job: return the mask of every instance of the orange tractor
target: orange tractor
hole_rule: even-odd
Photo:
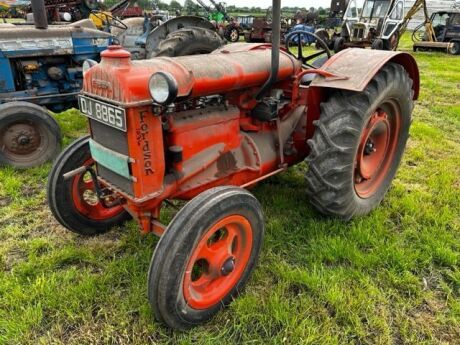
[[[161,236],[153,255],[148,276],[148,296],[156,318],[172,328],[186,329],[208,320],[240,292],[254,269],[264,235],[264,219],[261,204],[246,189],[305,160],[308,166],[306,177],[307,192],[311,202],[320,212],[345,219],[368,214],[382,201],[395,175],[406,145],[414,102],[419,93],[419,75],[416,63],[410,55],[399,52],[347,49],[331,57],[326,43],[316,37],[323,50],[304,57],[301,47],[295,55],[280,46],[280,0],[273,0],[273,44],[231,44],[206,55],[154,58],[142,61],[131,61],[129,53],[116,45],[105,51],[99,64],[87,60],[84,75],[84,86],[80,98],[80,111],[89,118],[90,135],[73,142],[57,159],[49,176],[48,197],[51,210],[58,221],[70,230],[83,235],[99,235],[132,217],[138,222],[142,233],[152,233]],[[160,209],[172,200],[189,200],[166,227],[160,221]],[[308,31],[291,34],[314,35]]]

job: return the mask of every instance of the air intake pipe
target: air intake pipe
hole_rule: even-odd
[[[31,0],[31,3],[34,20],[35,26],[38,29],[47,29],[48,27],[47,14],[44,0]]]
[[[272,40],[271,63],[271,71],[270,75],[268,79],[259,92],[256,96],[256,100],[260,101],[270,89],[277,80],[279,67],[280,46],[281,16],[281,0],[273,0],[272,7]]]

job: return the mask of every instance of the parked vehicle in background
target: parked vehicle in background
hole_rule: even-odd
[[[202,0],[196,0],[205,12],[206,18],[210,20],[211,23],[213,23],[218,33],[229,42],[237,42],[242,32],[241,28],[239,26],[239,22],[234,18],[230,16],[227,12],[224,4],[213,0],[209,0],[213,6],[209,6]]]
[[[124,44],[134,59],[143,59],[154,56],[178,56],[208,53],[222,46],[224,42],[210,22],[200,17],[177,17],[163,22],[159,21],[155,24],[150,18],[130,18],[123,21],[106,14],[103,18],[108,19],[108,32],[98,30],[93,22],[87,19],[75,23],[63,25],[48,25],[46,8],[43,0],[33,0],[34,25],[0,24],[0,165],[11,165],[21,169],[35,166],[55,157],[59,151],[60,141],[60,128],[48,111],[60,112],[76,106],[77,96],[82,88],[84,71],[100,60],[100,53],[115,41]],[[100,17],[100,12],[91,12]]]
[[[342,30],[338,36],[334,38],[333,48],[336,53],[348,47],[372,47],[373,49],[388,50],[396,50],[399,42],[400,35],[399,28],[404,19],[404,10],[405,0],[366,0],[361,8],[356,0],[350,0],[346,11],[343,18]]]
[[[253,20],[251,29],[243,34],[246,42],[263,42],[267,43],[271,42],[272,32],[272,15],[271,8],[268,8],[264,17],[255,16]],[[285,18],[281,18],[281,38],[283,38],[285,34],[288,30],[291,24],[289,20]]]
[[[453,10],[433,12],[429,19],[414,29],[412,36],[414,42],[413,49],[415,51],[425,49],[439,49],[444,50],[453,55],[460,55],[460,9],[451,9]]]
[[[244,31],[250,30],[252,28],[255,17],[256,16],[248,15],[246,16],[238,16],[237,15],[236,20],[239,24],[239,27]]]

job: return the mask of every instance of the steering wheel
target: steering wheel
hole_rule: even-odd
[[[101,20],[102,23],[106,23],[109,27],[112,27],[117,28],[123,30],[127,30],[128,26],[119,19],[107,13],[97,10],[92,10],[91,13],[93,15],[100,20]]]
[[[307,62],[323,54],[326,54],[328,59],[331,57],[331,53],[326,42],[317,35],[311,32],[304,30],[297,30],[287,34],[285,38],[285,42],[286,48],[289,54],[295,57],[302,62],[302,64],[314,69],[318,68]],[[302,49],[302,34],[308,35],[316,39],[316,41],[322,49],[318,52],[308,55],[304,57]],[[290,50],[290,46],[289,44],[292,39],[296,35],[298,36],[297,49],[297,55],[293,54]]]

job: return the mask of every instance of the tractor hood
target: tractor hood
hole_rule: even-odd
[[[102,58],[101,63],[95,66],[85,73],[83,93],[126,107],[152,103],[148,85],[150,77],[157,72],[167,72],[174,77],[178,87],[177,97],[197,97],[229,92],[246,88],[262,86],[270,75],[271,63],[271,46],[264,44],[236,44],[220,49],[210,54],[170,58],[162,57],[139,61],[130,61],[130,53],[117,46],[112,46],[101,54]],[[280,53],[280,66],[278,74],[278,80],[285,80],[300,71],[302,65],[296,59],[285,52]]]
[[[8,57],[65,55],[69,54],[82,53],[78,50],[89,50],[83,53],[92,53],[100,51],[107,46],[112,36],[109,34],[98,30],[72,25],[63,25],[61,26],[51,26],[46,29],[38,29],[32,26],[22,26],[6,27],[0,28],[0,55]]]

